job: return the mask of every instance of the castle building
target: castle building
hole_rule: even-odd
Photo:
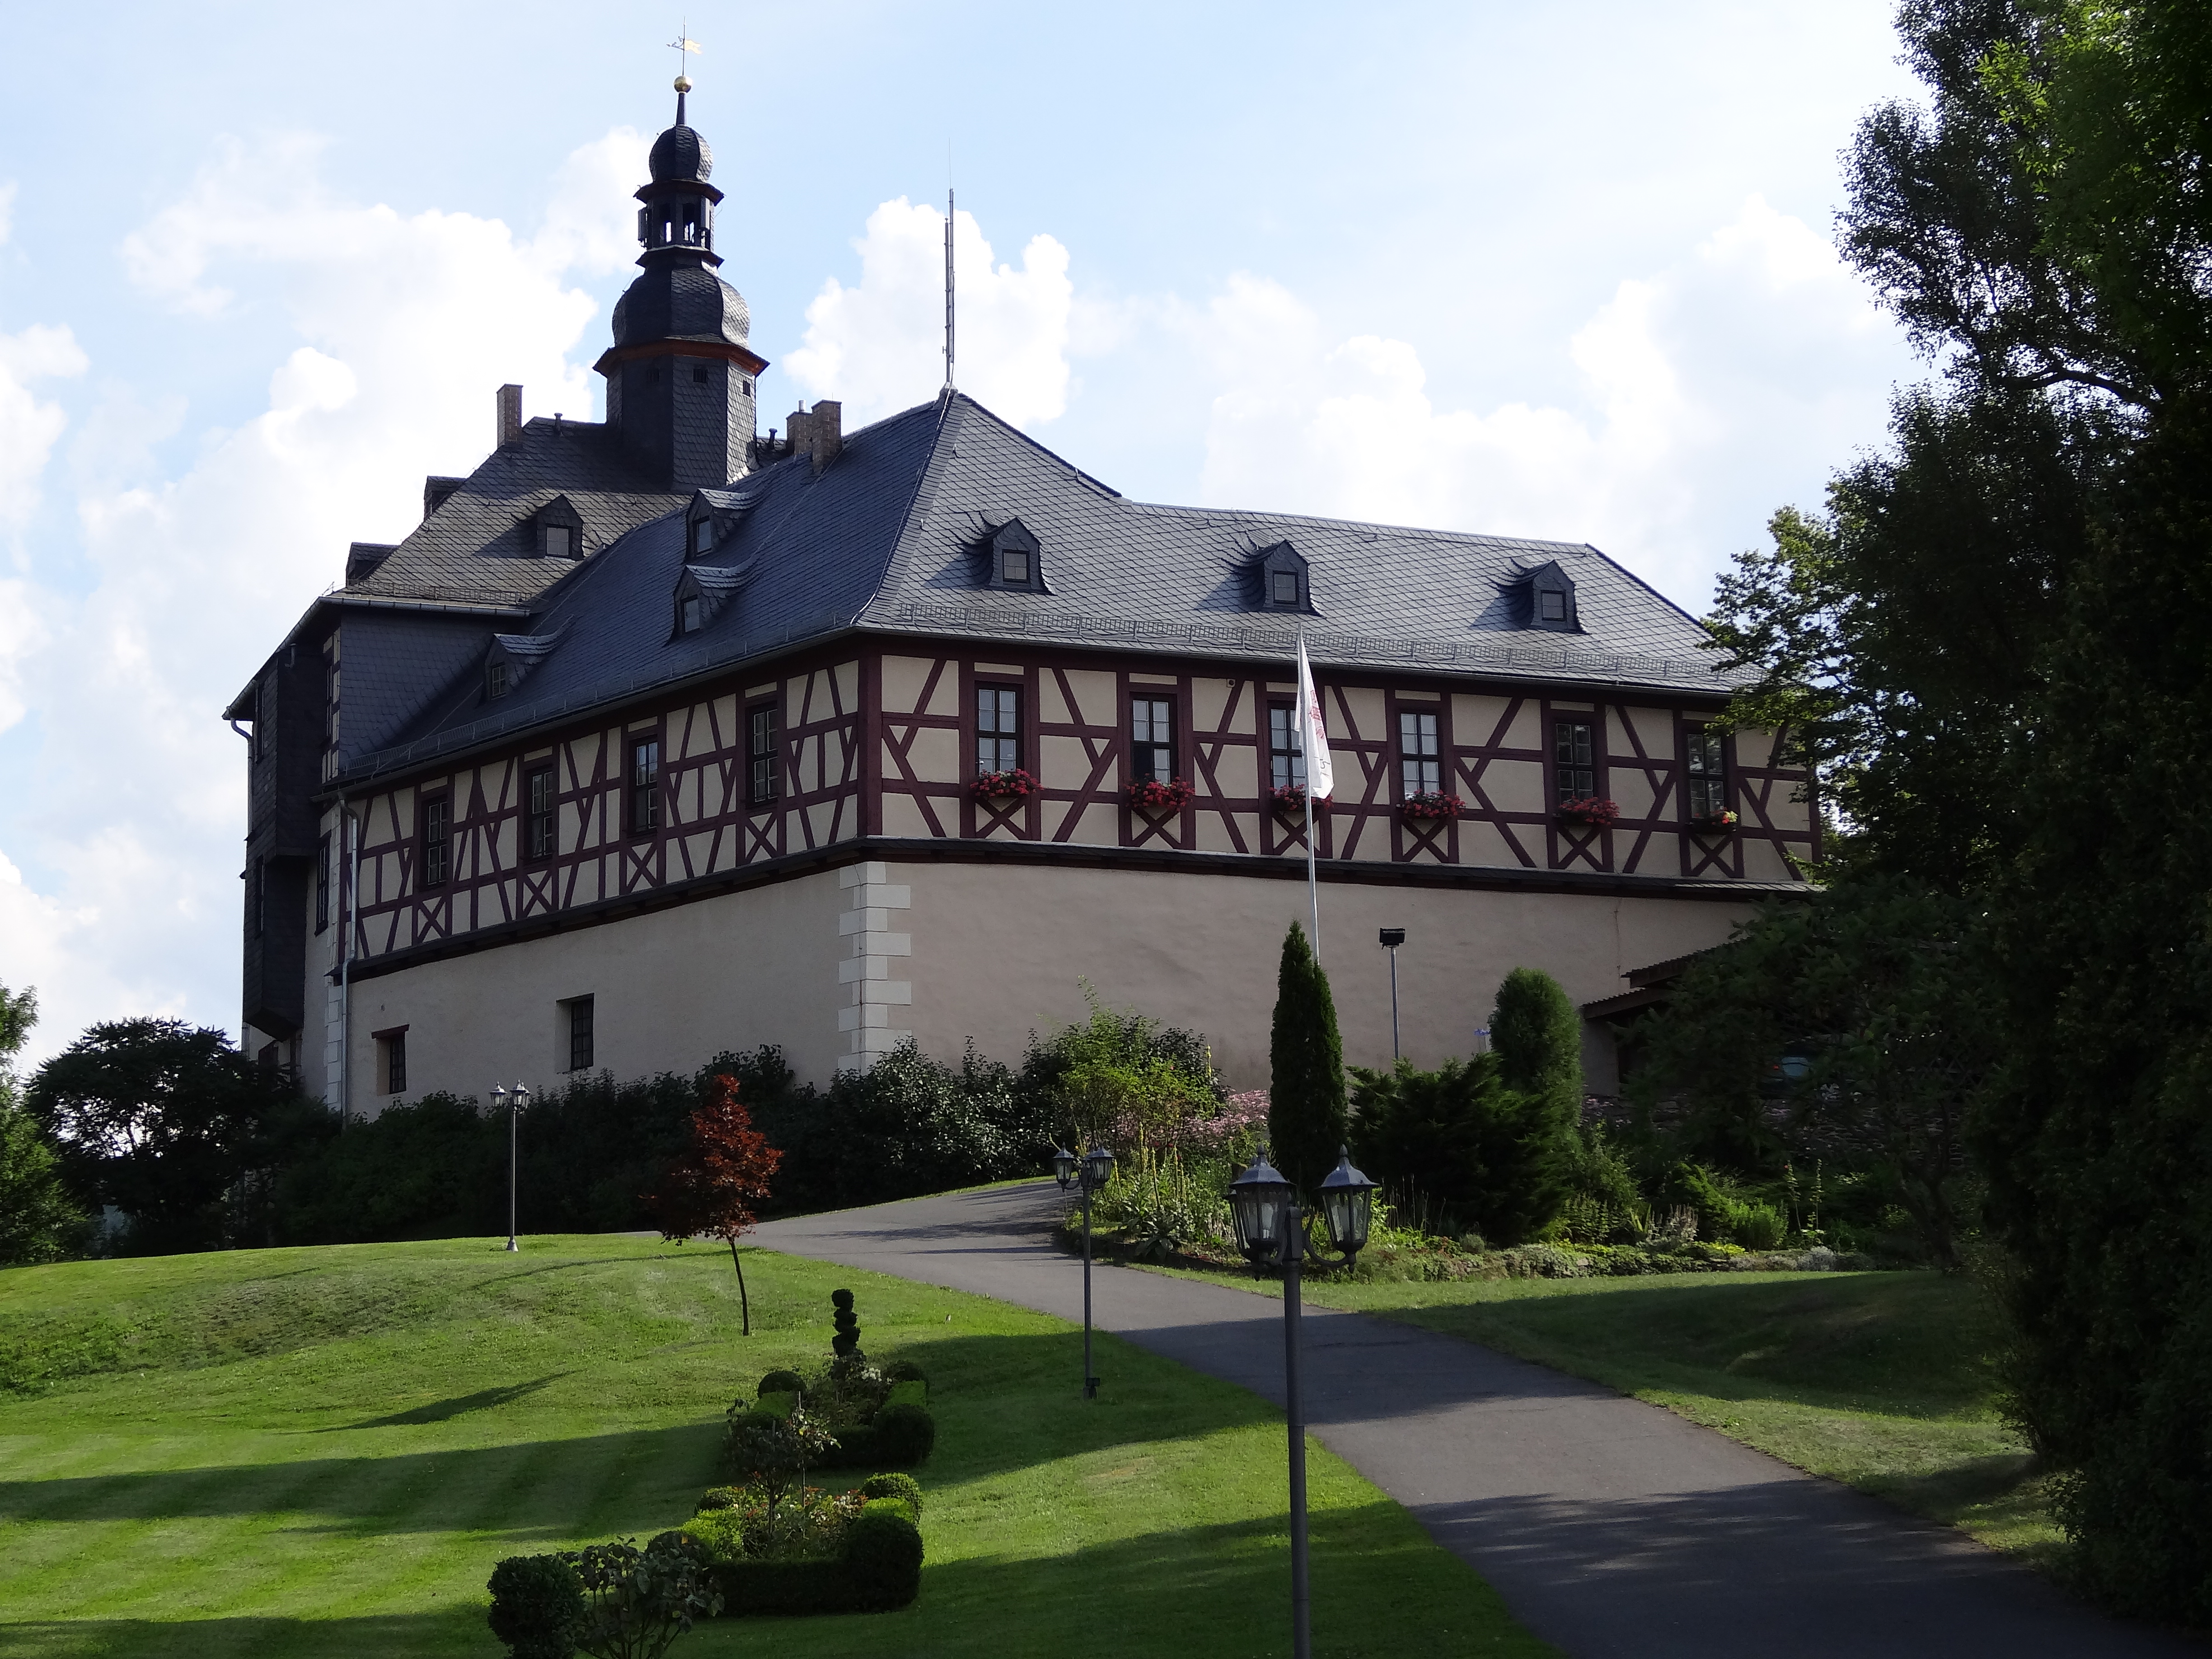
[[[1397,1027],[1417,1062],[1469,1052],[1504,972],[1540,966],[1593,1006],[1617,996],[1625,974],[1720,943],[1764,896],[1803,891],[1791,860],[1815,851],[1805,778],[1778,763],[1773,734],[1712,729],[1730,690],[1692,618],[1590,546],[1130,501],[955,392],[849,434],[827,400],[762,437],[748,307],[718,270],[710,156],[679,96],[638,197],[641,271],[613,312],[604,423],[522,417],[520,387],[498,389],[496,448],[469,476],[427,479],[422,522],[397,545],[353,544],[342,586],[314,602],[226,712],[252,732],[241,1011],[249,1048],[356,1115],[425,1093],[599,1069],[635,1076],[769,1042],[817,1082],[912,1038],[931,1054],[1018,1057],[1030,1035],[1083,1014],[1082,990],[1203,1031],[1236,1086],[1263,1086],[1280,939],[1307,913],[1306,838],[1316,836],[1322,938],[1351,1061],[1388,1063],[1394,1006],[1377,930],[1400,927]],[[1292,697],[1299,636],[1306,639],[1331,730],[1335,795],[1308,811]],[[1595,1087],[1611,1084],[1611,1028],[1594,1018],[1586,1046]]]

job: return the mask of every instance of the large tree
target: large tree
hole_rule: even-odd
[[[1967,926],[1884,982],[1862,975],[1873,1001],[1839,1036],[1863,1039],[1923,991],[1926,1006],[1985,1009],[1990,1063],[1972,1092],[1971,1137],[1990,1185],[1988,1224],[2006,1254],[2014,1412],[2060,1479],[2060,1512],[2093,1587],[2142,1613],[2212,1623],[2212,1446],[2201,1425],[2212,1377],[2212,817],[2202,778],[2212,735],[2212,11],[2197,0],[1911,0],[1899,14],[1907,57],[1928,96],[1872,112],[1850,150],[1843,248],[1941,368],[1939,381],[1899,398],[1892,448],[1839,476],[1825,516],[1778,519],[1774,552],[1747,558],[1722,596],[1721,643],[1760,672],[1737,717],[1790,715],[1845,830],[1832,876],[1904,873],[1955,902]]]
[[[26,1092],[27,1108],[57,1149],[73,1194],[88,1207],[112,1204],[131,1218],[133,1249],[153,1250],[198,1249],[222,1242],[228,1230],[222,1201],[244,1176],[275,1166],[295,1138],[310,1134],[328,1115],[304,1101],[283,1073],[258,1066],[234,1048],[224,1033],[174,1020],[140,1018],[94,1025],[34,1074]]]
[[[14,993],[0,984],[0,1266],[49,1261],[79,1246],[85,1220],[65,1191],[58,1159],[33,1118],[21,1109],[14,1064],[36,1019],[36,996],[30,988]]]

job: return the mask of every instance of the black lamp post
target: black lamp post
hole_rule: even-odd
[[[1304,1438],[1300,1372],[1301,1319],[1300,1267],[1310,1249],[1304,1233],[1307,1215],[1298,1208],[1292,1184],[1270,1165],[1263,1148],[1252,1164],[1230,1184],[1231,1214],[1239,1249],[1258,1267],[1272,1260],[1284,1271],[1285,1366],[1289,1448],[1289,1495],[1292,1585],[1293,1659],[1311,1659]],[[1342,1261],[1322,1265],[1349,1267],[1369,1239],[1374,1184],[1349,1164],[1348,1150],[1340,1149],[1339,1164],[1321,1184],[1321,1208],[1332,1245]]]
[[[505,1106],[510,1114],[510,1233],[505,1249],[508,1252],[519,1252],[516,1225],[517,1208],[517,1125],[520,1110],[526,1107],[531,1097],[527,1084],[519,1081],[511,1095],[503,1085],[495,1085],[490,1093],[495,1107]]]
[[[1400,1030],[1398,981],[1395,957],[1397,948],[1406,941],[1407,931],[1404,927],[1383,927],[1379,930],[1379,943],[1389,951],[1393,1033],[1393,1052],[1394,1064],[1400,1056]]]
[[[1096,1146],[1081,1158],[1061,1148],[1053,1155],[1054,1174],[1064,1193],[1073,1183],[1079,1184],[1082,1203],[1084,1246],[1084,1356],[1085,1398],[1096,1398],[1099,1379],[1092,1372],[1091,1267],[1091,1200],[1092,1193],[1106,1185],[1113,1172],[1115,1160],[1111,1151]]]

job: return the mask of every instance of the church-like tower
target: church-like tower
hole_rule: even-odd
[[[721,486],[747,471],[756,429],[757,376],[769,364],[748,346],[749,313],[742,295],[714,273],[721,260],[714,251],[714,215],[723,194],[709,183],[712,152],[685,118],[689,79],[678,77],[676,124],[659,136],[650,153],[651,181],[638,191],[641,274],[614,307],[613,343],[594,367],[607,378],[606,422],[656,486],[672,490]]]

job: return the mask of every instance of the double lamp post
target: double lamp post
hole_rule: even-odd
[[[510,1121],[510,1231],[505,1250],[511,1253],[519,1251],[516,1226],[518,1171],[517,1146],[517,1126],[520,1111],[527,1108],[532,1093],[526,1083],[519,1081],[511,1094],[503,1085],[495,1084],[490,1091],[495,1109],[507,1108]]]
[[[1322,1181],[1319,1193],[1321,1214],[1336,1260],[1324,1258],[1307,1237],[1310,1213],[1299,1208],[1296,1187],[1269,1164],[1264,1146],[1229,1186],[1231,1216],[1237,1248],[1257,1271],[1272,1263],[1283,1271],[1294,1659],[1311,1659],[1305,1449],[1301,1370],[1301,1267],[1310,1256],[1320,1267],[1349,1267],[1370,1238],[1374,1183],[1349,1163],[1348,1149],[1340,1148],[1338,1165]],[[1056,1149],[1053,1160],[1054,1175],[1064,1192],[1080,1183],[1084,1241],[1085,1396],[1095,1398],[1099,1379],[1091,1372],[1091,1194],[1106,1185],[1115,1168],[1114,1154],[1102,1147],[1082,1157]]]

